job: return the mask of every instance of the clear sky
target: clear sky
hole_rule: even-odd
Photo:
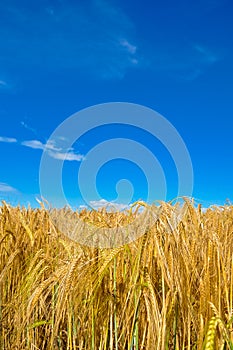
[[[113,102],[130,102],[148,107],[158,112],[174,126],[184,141],[191,157],[194,176],[193,197],[206,204],[224,204],[226,199],[233,200],[233,67],[233,2],[229,0],[167,0],[159,1],[87,0],[83,1],[53,0],[28,1],[0,0],[0,153],[1,157],[0,176],[0,198],[15,203],[37,205],[35,198],[40,196],[39,175],[41,157],[44,150],[49,151],[49,156],[55,162],[64,162],[63,173],[63,187],[68,203],[79,206],[85,204],[77,181],[78,171],[89,151],[102,142],[116,138],[128,138],[143,145],[154,154],[162,167],[167,184],[167,198],[153,198],[170,200],[177,195],[178,180],[174,161],[165,146],[145,130],[127,125],[103,125],[84,134],[68,149],[58,145],[58,139],[50,139],[51,135],[60,124],[74,113],[97,104]],[[135,163],[132,158],[122,160],[120,153],[118,158],[109,161],[100,168],[95,182],[101,198],[107,201],[113,201],[117,198],[116,185],[120,179],[130,180],[134,191],[130,200],[147,199],[147,175],[138,165],[142,159]],[[121,193],[120,202],[128,201]],[[91,186],[87,175],[85,187]],[[97,205],[100,198],[90,198]],[[65,136],[59,135],[61,143]]]

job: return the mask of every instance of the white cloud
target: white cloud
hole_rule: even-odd
[[[138,59],[132,58],[129,60],[131,61],[133,65],[138,65],[139,62]]]
[[[219,57],[207,48],[202,45],[196,44],[195,43],[194,48],[199,54],[201,54],[203,60],[207,63],[214,63],[218,61],[219,59]]]
[[[44,151],[48,151],[48,155],[53,158],[58,160],[69,161],[82,161],[84,158],[84,156],[80,154],[77,154],[73,152],[73,148],[65,149],[65,150],[61,148],[56,146],[56,142],[54,140],[50,140],[45,144],[38,140],[32,140],[28,141],[23,141],[21,144],[24,146],[35,149],[40,149]]]
[[[68,141],[68,139],[66,137],[62,136],[57,136],[57,139],[63,141]]]
[[[85,205],[80,205],[79,208],[81,210],[89,208]]]
[[[16,143],[17,141],[17,139],[8,137],[4,137],[0,136],[0,142],[12,143]]]
[[[45,145],[40,141],[36,140],[31,140],[29,141],[23,141],[21,144],[24,146],[35,149],[40,149],[44,150],[45,149]]]
[[[37,135],[37,133],[36,129],[33,128],[25,122],[23,121],[20,122],[20,123],[22,127],[23,127],[27,130],[31,131],[34,135]]]
[[[50,140],[45,144],[38,140],[30,140],[28,141],[23,141],[21,144],[27,147],[35,149],[49,150],[56,151],[60,151],[61,149],[62,148],[57,148],[54,141]]]
[[[25,64],[29,67],[42,66],[49,71],[55,67],[60,70],[65,69],[74,69],[83,70],[89,75],[108,79],[123,78],[127,71],[136,65],[129,60],[129,55],[136,54],[136,46],[131,44],[131,38],[135,38],[135,27],[132,21],[124,11],[114,2],[106,0],[81,1],[72,2],[58,1],[56,6],[44,7],[43,3],[38,3],[38,12],[34,9],[32,3],[25,4],[21,6],[15,5],[9,7],[3,5],[0,9],[7,18],[10,17],[15,24],[14,28],[7,23],[3,23],[3,31],[7,32],[7,39],[3,37],[2,44],[3,60],[10,60],[12,63]],[[19,25],[25,35],[22,35],[15,30]],[[18,42],[9,48],[9,42]],[[38,30],[39,23],[43,23],[43,26]],[[120,45],[118,41],[123,38]],[[43,62],[39,58],[43,56]]]
[[[12,89],[12,85],[8,82],[4,80],[0,80],[0,90],[8,91]]]
[[[5,81],[1,80],[0,81],[0,87],[7,87],[7,83]]]
[[[16,193],[17,191],[16,189],[9,185],[5,183],[0,182],[0,192],[7,193],[12,192]]]
[[[125,48],[126,48],[126,49],[129,53],[133,55],[134,54],[136,53],[137,49],[137,47],[136,46],[131,44],[128,40],[124,39],[123,38],[120,42],[120,45]]]
[[[113,202],[105,200],[106,199],[100,199],[102,200],[90,201],[89,203],[91,207],[95,209],[102,208],[113,209],[118,211],[123,210],[129,208],[129,206],[128,204],[118,203]]]
[[[65,153],[61,152],[51,152],[51,151],[47,153],[52,157],[52,158],[60,160],[75,161],[80,161],[84,160],[84,156],[80,154],[76,154],[73,152],[69,152]]]
[[[61,148],[56,146],[56,144],[54,140],[49,140],[44,146],[46,150],[56,151],[60,151],[63,149]]]
[[[221,56],[212,49],[200,43],[189,43],[182,46],[170,44],[160,50],[156,55],[152,55],[150,61],[148,64],[151,69],[168,74],[176,78],[189,81],[194,80],[204,73],[207,68],[213,65],[221,59]]]

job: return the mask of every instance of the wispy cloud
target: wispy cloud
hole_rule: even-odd
[[[37,140],[31,140],[29,141],[23,141],[22,144],[24,146],[35,149],[40,149],[44,150],[45,149],[45,145],[41,142]]]
[[[55,151],[59,151],[62,149],[55,146],[55,142],[51,141],[49,141],[45,144],[38,140],[30,140],[28,141],[23,141],[21,144],[24,146],[35,149],[48,150]]]
[[[197,53],[198,52],[200,55],[202,60],[207,63],[214,63],[218,61],[219,59],[218,55],[215,54],[210,50],[206,47],[202,45],[196,44],[193,46]]]
[[[204,73],[206,69],[220,60],[221,58],[219,55],[205,45],[198,43],[187,43],[181,47],[176,47],[173,45],[167,45],[167,47],[162,49],[154,56],[152,56],[151,60],[148,65],[149,65],[150,69],[163,74],[165,73],[173,77],[184,80],[194,80]]]
[[[45,144],[38,140],[31,140],[27,141],[23,141],[21,144],[24,146],[34,149],[41,149],[39,150],[47,151],[49,156],[53,158],[58,160],[69,161],[76,161],[80,162],[80,161],[84,160],[84,156],[82,154],[78,154],[73,151],[73,148],[65,149],[62,148],[57,146],[55,141],[54,140],[50,140],[46,143]]]
[[[18,191],[16,189],[9,185],[5,183],[0,182],[0,192],[3,193],[17,193]]]
[[[7,83],[5,81],[1,80],[0,81],[0,87],[7,87]]]
[[[136,45],[130,44],[134,36],[135,30],[133,22],[115,2],[102,0],[94,0],[85,2],[72,2],[58,1],[55,6],[46,7],[43,2],[36,4],[37,11],[35,11],[35,4],[29,2],[19,6],[15,4],[12,6],[0,5],[0,10],[4,16],[11,18],[11,23],[4,22],[2,25],[2,38],[1,45],[3,54],[1,59],[5,64],[20,65],[31,67],[35,66],[39,67],[43,65],[43,70],[66,69],[80,69],[89,75],[104,78],[123,78],[128,69],[136,66],[135,62],[140,60],[138,57],[129,57],[136,56]],[[7,39],[4,39],[4,33],[7,33]],[[38,25],[43,22],[43,26]],[[20,27],[21,31],[16,30]],[[40,57],[44,57],[43,61]]]
[[[13,87],[11,83],[8,83],[10,82],[3,79],[0,79],[0,90],[5,91],[10,91],[12,90],[13,92]]]
[[[16,143],[17,141],[17,139],[9,137],[6,137],[0,136],[0,142],[11,143]]]
[[[42,150],[43,151],[47,151],[49,156],[53,158],[58,160],[69,161],[77,161],[79,162],[85,159],[84,155],[77,153],[75,153],[74,148],[70,147],[69,148],[65,147],[58,146],[55,140],[50,140],[46,143],[44,143],[39,140],[26,140],[21,142],[21,145],[29,148]],[[17,139],[16,138],[6,137],[0,136],[0,142],[11,143],[16,143]],[[65,137],[60,136],[57,141],[66,141]]]
[[[20,123],[22,127],[26,129],[27,130],[31,131],[35,136],[37,136],[37,132],[36,129],[33,128],[24,121],[21,121]]]
[[[120,45],[128,51],[128,53],[132,54],[133,56],[136,53],[137,49],[137,47],[136,46],[131,44],[128,40],[124,39],[120,40]]]
[[[52,157],[52,158],[60,160],[74,161],[78,161],[79,162],[83,160],[84,160],[84,156],[80,154],[75,154],[75,153],[71,151],[71,152],[64,153],[60,152],[51,152],[51,151],[47,153]]]

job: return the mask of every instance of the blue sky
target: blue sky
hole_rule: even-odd
[[[124,125],[107,125],[96,128],[85,134],[68,149],[58,145],[58,140],[49,138],[55,129],[70,116],[83,109],[97,104],[113,102],[128,102],[146,106],[163,115],[176,129],[184,140],[192,161],[194,176],[193,197],[205,204],[224,204],[226,199],[233,199],[232,133],[233,129],[233,45],[233,24],[232,19],[233,3],[229,0],[130,1],[103,0],[83,1],[54,0],[28,1],[1,0],[0,5],[0,148],[1,161],[0,174],[0,199],[4,199],[13,204],[37,205],[35,198],[40,196],[39,173],[42,152],[47,150],[54,161],[63,162],[63,185],[67,200],[72,205],[85,205],[77,181],[78,171],[88,152],[95,146],[112,138],[129,138],[142,144],[156,156],[164,172],[167,184],[166,200],[176,197],[178,183],[176,169],[171,156],[165,147],[144,130]],[[105,164],[98,172],[96,184],[102,200],[113,201],[117,198],[116,184],[122,179],[130,180],[134,190],[130,200],[147,199],[147,177],[139,167],[129,160],[116,159]],[[127,202],[128,198],[121,195],[120,202]],[[92,198],[93,203],[98,204],[99,198]],[[86,186],[90,186],[88,176]],[[63,135],[59,135],[61,144]]]

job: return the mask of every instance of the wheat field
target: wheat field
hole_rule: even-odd
[[[94,248],[83,245],[71,240],[52,223],[48,212],[43,206],[39,209],[12,207],[4,202],[0,208],[0,350],[24,349],[135,350],[198,349],[233,349],[233,206],[211,207],[204,212],[199,204],[197,208],[190,200],[185,199],[182,208],[182,217],[177,223],[174,219],[175,204],[164,202],[159,203],[161,210],[158,219],[144,234],[135,241],[112,249]],[[98,227],[122,227],[133,221],[138,214],[137,209],[123,212],[108,212],[104,209],[96,211],[83,210],[72,214],[74,219],[78,217]]]

